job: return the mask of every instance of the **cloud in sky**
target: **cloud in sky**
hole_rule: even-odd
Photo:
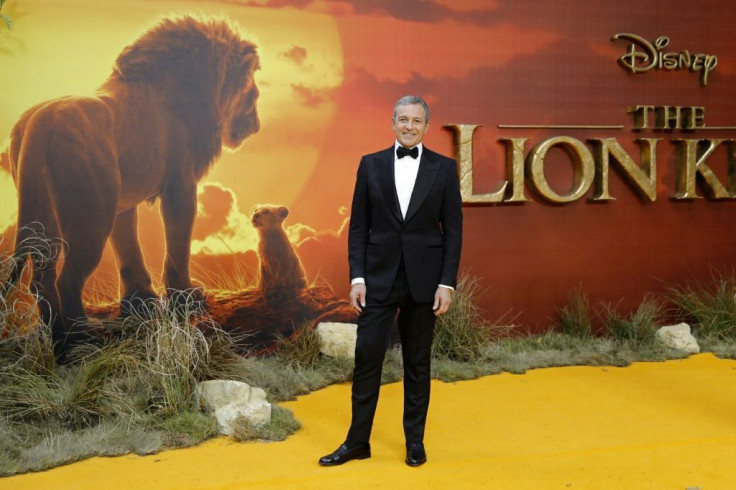
[[[269,8],[293,8],[339,16],[351,16],[392,17],[404,21],[435,24],[447,21],[452,21],[481,26],[490,26],[509,23],[530,28],[552,29],[567,36],[580,37],[581,32],[592,26],[598,26],[599,32],[602,26],[612,34],[621,30],[620,16],[621,11],[636,9],[638,5],[633,0],[621,2],[592,2],[588,0],[569,0],[563,3],[541,0],[520,2],[516,0],[295,0],[237,0],[242,5]],[[732,9],[719,9],[721,22],[711,23],[712,9],[707,8],[693,9],[691,0],[669,0],[666,9],[660,9],[660,16],[655,19],[640,15],[631,15],[627,28],[631,31],[649,32],[654,27],[670,29],[669,36],[678,31],[684,33],[694,25],[708,23],[709,31],[728,36],[736,12]],[[684,12],[688,12],[689,23],[679,21]],[[229,4],[236,0],[224,0]]]
[[[317,231],[313,228],[311,226],[300,223],[297,224],[286,226],[285,229],[290,242],[297,245],[303,241],[317,235]]]
[[[227,219],[233,208],[235,196],[232,190],[225,188],[218,184],[207,183],[200,187],[198,194],[198,210],[192,237],[196,240],[204,240],[208,236],[221,230],[227,226]]]
[[[299,101],[306,106],[315,109],[320,107],[324,103],[329,101],[333,97],[334,89],[314,88],[308,87],[302,84],[292,84],[292,90]]]
[[[208,182],[200,187],[198,195],[198,213],[193,231],[192,254],[215,255],[225,255],[241,252],[257,250],[259,240],[258,231],[252,226],[250,215],[242,212],[234,191],[220,183]],[[319,231],[307,224],[299,223],[288,225],[284,223],[283,227],[290,241],[295,245],[299,245],[308,240],[325,236],[336,236],[340,231],[329,230]]]
[[[244,5],[274,8],[290,7],[337,15],[386,15],[409,21],[429,23],[447,20],[455,20],[476,23],[492,22],[497,15],[495,11],[496,2],[480,2],[476,0],[468,2],[459,2],[459,6],[446,1],[426,0],[404,0],[400,1],[392,0],[249,0]]]
[[[301,66],[307,58],[307,50],[303,46],[292,45],[290,49],[279,54],[281,57],[292,61],[296,64]]]
[[[230,189],[222,184],[213,182],[200,186],[198,197],[200,209],[195,223],[194,236],[191,246],[192,255],[200,254],[217,255],[257,249],[258,234],[251,224],[249,216],[240,211],[236,194]]]

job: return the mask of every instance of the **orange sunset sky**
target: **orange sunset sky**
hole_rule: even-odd
[[[533,143],[561,133],[547,130],[503,132],[498,124],[624,124],[626,129],[617,133],[577,132],[575,138],[616,137],[638,159],[634,138],[652,136],[632,133],[629,104],[705,105],[709,125],[735,125],[736,56],[731,47],[731,31],[736,12],[715,1],[617,2],[518,0],[249,0],[191,1],[169,0],[8,0],[2,11],[14,20],[13,31],[0,31],[0,64],[3,81],[0,97],[0,143],[24,110],[40,101],[70,94],[92,94],[107,76],[119,51],[162,17],[186,13],[225,16],[258,45],[262,68],[257,74],[261,129],[236,152],[225,152],[200,185],[199,210],[192,247],[194,278],[211,287],[234,285],[222,276],[244,274],[246,282],[254,276],[257,235],[248,218],[251,207],[262,202],[284,205],[291,209],[285,225],[312,279],[322,278],[344,296],[348,279],[344,230],[359,156],[392,145],[390,118],[393,101],[408,92],[425,96],[433,111],[426,146],[452,156],[452,135],[442,125],[456,123],[481,124],[476,141],[476,192],[489,192],[505,175],[505,154],[498,138],[527,137]],[[588,288],[596,299],[636,303],[644,293],[670,281],[732,263],[734,239],[717,232],[733,225],[734,207],[728,203],[672,203],[674,151],[663,142],[659,170],[660,198],[645,206],[618,177],[612,178],[611,189],[618,201],[601,206],[581,201],[563,207],[547,205],[528,191],[530,202],[521,206],[467,206],[463,269],[483,279],[482,304],[493,318],[512,310],[524,324],[544,325],[572,288]],[[617,32],[634,32],[650,40],[664,34],[672,38],[672,49],[718,54],[718,65],[707,88],[698,86],[698,76],[687,71],[628,76],[616,62],[626,47],[609,39]],[[142,204],[140,232],[149,267],[159,275],[164,244],[157,207]],[[0,231],[9,241],[16,217],[15,189],[7,169],[0,168]],[[116,288],[114,260],[108,251],[93,282],[99,298],[114,299]],[[550,179],[564,187],[571,170],[562,155],[550,155]],[[725,176],[725,164],[714,169]]]

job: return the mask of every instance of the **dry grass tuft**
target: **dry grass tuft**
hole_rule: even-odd
[[[736,273],[729,276],[721,275],[715,275],[710,282],[699,282],[675,288],[670,288],[670,299],[678,309],[678,314],[680,318],[693,324],[693,330],[700,338],[724,341],[736,341]]]
[[[660,321],[663,316],[663,306],[651,297],[644,299],[635,312],[624,316],[619,315],[613,305],[607,304],[601,306],[604,328],[610,337],[633,348],[639,347],[643,348],[648,347],[655,341],[655,334],[660,325]]]
[[[432,350],[434,358],[465,362],[475,362],[482,358],[484,348],[495,339],[505,336],[512,327],[495,325],[484,319],[477,305],[477,297],[480,291],[479,280],[468,275],[462,275],[459,279],[451,307],[446,314],[438,316],[435,327]],[[503,324],[503,318],[496,323]]]
[[[575,291],[568,296],[568,303],[559,310],[559,325],[562,332],[568,335],[581,338],[589,338],[593,336],[593,325],[592,325],[590,308],[588,296],[580,291]]]
[[[289,365],[302,369],[311,369],[316,365],[321,356],[319,337],[312,323],[308,322],[299,327],[290,337],[283,337],[279,339],[277,346],[277,352],[279,357]]]

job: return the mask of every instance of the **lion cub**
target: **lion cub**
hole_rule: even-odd
[[[292,244],[289,240],[283,228],[282,224],[289,212],[287,208],[282,206],[262,205],[254,206],[251,212],[251,222],[259,233],[258,255],[260,264],[259,273],[259,287],[265,296],[292,295],[307,287],[306,274],[304,268]]]

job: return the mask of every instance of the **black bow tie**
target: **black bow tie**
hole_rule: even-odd
[[[408,155],[415,159],[418,157],[418,147],[413,147],[415,148],[408,149],[402,146],[398,146],[396,150],[396,154],[399,159],[400,159]]]

